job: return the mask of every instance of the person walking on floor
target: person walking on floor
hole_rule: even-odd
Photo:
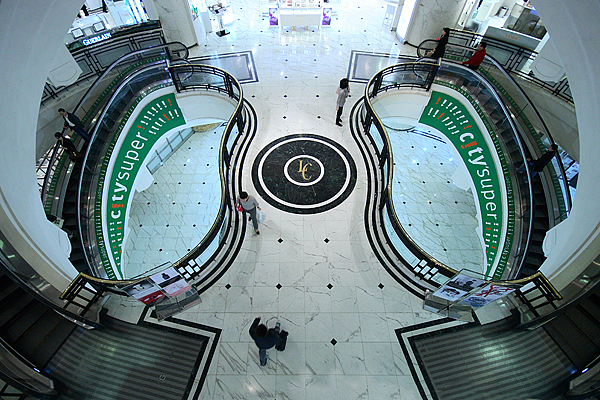
[[[89,142],[89,137],[88,133],[84,129],[84,127],[81,121],[77,116],[72,113],[67,112],[64,108],[59,108],[58,110],[59,114],[63,117],[64,121],[64,128],[67,128],[75,132],[81,136],[84,141]]]
[[[268,358],[267,349],[278,346],[282,343],[283,340],[280,336],[280,323],[277,321],[275,328],[268,329],[265,324],[260,324],[261,317],[257,317],[253,322],[249,330],[250,335],[259,349],[260,362],[260,366],[266,366]]]
[[[261,210],[257,201],[253,196],[250,196],[247,192],[243,191],[240,194],[240,203],[244,211],[250,213],[250,218],[253,224],[254,229],[257,235],[261,234],[260,233],[258,227],[258,219],[256,209]]]
[[[469,60],[462,62],[462,64],[473,70],[477,70],[484,59],[486,54],[487,43],[483,41],[479,44],[477,51],[471,56]]]
[[[439,39],[437,39],[437,43],[436,48],[427,54],[427,56],[432,58],[437,59],[444,56],[445,52],[445,49],[449,39],[450,30],[448,27],[444,27],[441,35]]]
[[[338,89],[336,91],[337,96],[338,94],[336,105],[337,114],[336,117],[336,126],[342,126],[341,121],[342,123],[341,116],[343,111],[343,107],[350,92],[349,84],[349,80],[347,78],[343,78],[340,82]]]

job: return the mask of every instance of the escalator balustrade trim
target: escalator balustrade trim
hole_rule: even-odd
[[[125,135],[121,135],[141,98],[130,109],[122,122],[116,135],[103,161],[102,175],[99,180],[96,193],[95,206],[96,210],[101,210],[101,218],[95,218],[95,233],[103,268],[109,279],[123,279],[121,264],[122,246],[125,232],[128,212],[134,184],[141,167],[153,146],[162,136],[172,129],[185,124],[185,120],[173,93],[155,98],[139,112]]]

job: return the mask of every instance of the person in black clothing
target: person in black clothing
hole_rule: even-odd
[[[533,176],[542,171],[547,164],[553,159],[556,154],[558,147],[556,144],[552,144],[549,148],[547,152],[539,158],[535,159],[527,158],[527,160],[532,168],[534,172]]]
[[[70,139],[63,136],[61,132],[56,132],[54,136],[55,136],[60,144],[67,152],[71,160],[77,159],[83,157],[83,153],[79,152],[76,147]]]
[[[280,331],[280,325],[278,322],[275,328],[268,329],[265,324],[259,324],[261,318],[257,317],[253,322],[249,330],[250,335],[259,349],[260,363],[261,366],[266,366],[268,358],[266,350],[281,344],[282,339],[279,335]]]
[[[437,59],[444,56],[445,52],[445,48],[447,44],[449,39],[450,29],[446,27],[443,30],[441,35],[439,39],[437,39],[437,45],[435,49],[428,54],[426,55],[429,57]]]
[[[68,128],[77,133],[87,142],[89,141],[89,137],[88,133],[84,129],[84,127],[81,121],[77,116],[72,113],[67,112],[64,108],[59,108],[58,111],[64,119],[64,128]]]

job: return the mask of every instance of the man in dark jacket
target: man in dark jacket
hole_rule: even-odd
[[[59,143],[67,152],[71,160],[77,159],[83,157],[83,153],[79,152],[76,147],[70,139],[63,136],[61,132],[56,132],[55,134],[55,138],[57,139]]]
[[[547,164],[555,157],[558,147],[556,144],[552,144],[549,148],[546,153],[542,155],[539,159],[535,159],[527,158],[527,160],[532,168],[533,172],[532,176],[534,176],[538,173],[542,171]]]
[[[77,133],[87,142],[89,141],[89,136],[87,132],[83,129],[84,127],[81,121],[77,116],[72,113],[68,113],[65,109],[61,108],[57,110],[64,120],[64,128],[68,128]]]
[[[253,339],[259,349],[260,363],[261,366],[266,366],[268,358],[266,350],[280,344],[282,340],[279,335],[280,329],[280,325],[278,322],[275,328],[267,329],[266,325],[262,324],[259,324],[261,318],[257,317],[252,324],[249,330],[250,335]]]

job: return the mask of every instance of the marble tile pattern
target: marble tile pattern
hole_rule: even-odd
[[[383,24],[387,1],[342,0],[330,27],[285,29],[269,26],[269,19],[260,15],[258,0],[230,0],[235,19],[227,28],[232,34],[220,38],[210,32],[206,41],[191,49],[192,57],[247,51],[252,51],[259,82],[243,84],[244,96],[254,107],[258,116],[258,131],[242,166],[242,189],[256,196],[251,177],[251,168],[258,153],[269,143],[283,136],[299,133],[323,135],[341,144],[351,154],[357,165],[357,183],[350,196],[335,208],[319,214],[293,214],[274,208],[257,196],[266,217],[258,236],[249,228],[236,260],[221,278],[200,296],[203,302],[177,317],[222,329],[218,347],[200,393],[199,400],[242,399],[415,400],[421,398],[395,334],[394,329],[438,319],[438,315],[423,311],[421,300],[408,292],[387,274],[373,254],[365,232],[363,216],[367,186],[364,161],[346,123],[353,104],[364,94],[364,84],[350,83],[351,91],[342,116],[344,127],[335,126],[335,92],[341,78],[347,76],[351,51],[415,55],[415,48],[400,45],[388,25]],[[193,169],[181,166],[192,154],[172,157],[174,166],[161,168],[151,189],[136,196],[135,214],[143,226],[137,232],[138,239],[127,242],[127,265],[155,265],[167,259],[174,261],[177,255],[194,244],[189,241],[203,236],[194,226],[214,217],[215,211],[205,211],[217,205],[217,199],[202,192],[202,205],[197,205],[198,196],[194,190],[204,183],[217,186],[214,170],[207,171],[195,157]],[[258,351],[247,331],[255,316],[259,316],[272,327],[277,319],[290,334],[285,352],[270,351],[267,367],[259,367]],[[112,312],[130,318],[138,313],[127,304]],[[456,245],[449,248],[467,248],[468,240],[452,231]],[[422,171],[413,167],[412,163],[404,167],[416,176]],[[192,146],[194,154],[209,157],[196,147]],[[176,176],[186,176],[185,184],[179,185]],[[181,233],[173,233],[176,219]],[[472,212],[465,199],[463,206],[466,212]],[[178,247],[182,237],[189,242]],[[142,211],[149,200],[153,206]],[[169,202],[176,195],[176,207]],[[410,159],[410,146],[404,155]],[[406,210],[408,218],[414,210]]]
[[[352,191],[356,182],[356,168],[355,163],[350,154],[337,143],[324,136],[309,134],[298,134],[284,137],[268,145],[259,153],[255,159],[252,171],[252,181],[258,193],[271,205],[283,211],[301,214],[318,213],[331,209],[343,202]]]
[[[486,272],[482,236],[476,230],[479,225],[474,197],[471,190],[466,191],[460,188],[454,183],[453,176],[458,168],[464,168],[443,140],[435,140],[434,133],[419,128],[409,131],[388,129],[394,160],[392,195],[395,210],[400,222],[414,242],[439,261],[456,270],[467,269],[481,273]],[[386,121],[386,125],[393,126],[392,121]]]
[[[205,236],[214,222],[221,203],[221,188],[218,165],[220,140],[225,126],[220,126],[215,129],[204,132],[195,132],[187,140],[153,175],[154,181],[145,191],[135,193],[132,203],[128,224],[129,232],[123,247],[122,266],[125,278],[135,277],[160,264],[177,261],[198,244]]]

